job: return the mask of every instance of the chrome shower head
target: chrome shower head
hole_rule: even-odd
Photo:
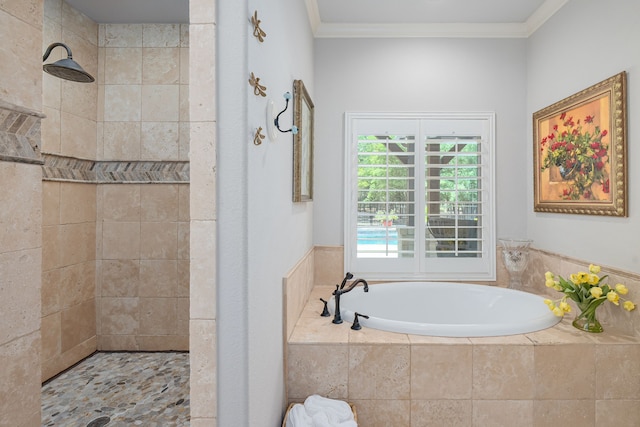
[[[48,73],[59,78],[76,82],[85,83],[90,83],[95,81],[94,77],[88,73],[76,62],[72,58],[71,49],[62,43],[53,43],[48,47],[43,56],[43,62],[47,59],[54,48],[58,46],[64,47],[67,51],[68,58],[61,59],[53,63],[43,65],[43,70]]]

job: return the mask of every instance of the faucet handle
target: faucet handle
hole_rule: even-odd
[[[369,316],[355,312],[354,319],[354,321],[351,327],[351,329],[355,330],[359,330],[362,329],[358,319],[360,317],[366,318],[364,319],[369,319]]]
[[[329,317],[330,315],[327,305],[328,301],[324,300],[325,299],[320,298],[320,302],[321,300],[324,304],[324,307],[322,312],[321,315],[323,317]]]

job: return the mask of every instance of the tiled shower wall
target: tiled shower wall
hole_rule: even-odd
[[[90,182],[64,182],[42,181],[43,221],[42,297],[42,380],[46,380],[95,351],[96,347],[96,185]],[[82,84],[63,80],[41,72],[43,84],[42,96],[44,117],[42,124],[42,153],[68,156],[84,159],[96,159],[96,134],[97,88],[95,84]],[[74,58],[86,71],[95,76],[98,71],[97,24],[61,0],[44,0],[42,52],[53,42],[63,42],[71,48]],[[65,48],[56,47],[47,62],[66,57]]]
[[[43,49],[56,40],[69,45],[76,60],[96,78],[96,83],[84,84],[65,81],[44,74],[43,100],[46,117],[43,121],[42,146],[45,162],[43,173],[43,251],[42,334],[43,338],[42,379],[47,379],[96,350],[188,350],[189,283],[188,229],[189,213],[188,157],[188,26],[176,24],[98,25],[61,0],[45,0]],[[57,47],[51,58],[58,59],[65,51]]]
[[[29,144],[39,145],[42,106],[41,87],[42,0],[34,0],[29,2],[7,1],[0,2],[0,36],[4,42],[0,50],[0,207],[0,307],[0,415],[0,427],[40,426],[40,316],[42,212],[40,152]],[[25,143],[22,150],[16,150],[16,144]],[[22,163],[17,157],[30,157]]]
[[[172,177],[153,184],[128,182],[98,185],[98,319],[98,348],[102,350],[188,350],[189,296],[189,185]],[[172,24],[101,24],[99,28],[98,119],[98,159],[102,161],[152,161],[158,163],[189,161],[188,71],[188,25]]]

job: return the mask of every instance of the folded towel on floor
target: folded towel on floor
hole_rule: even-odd
[[[330,426],[349,427],[340,424],[349,421],[354,421],[353,413],[350,406],[344,401],[326,398],[318,395],[310,395],[305,401],[304,406],[308,414],[312,417],[319,413],[325,414]]]
[[[306,409],[303,404],[296,404],[289,410],[286,423],[286,427],[314,427],[314,425],[311,416],[307,413]]]

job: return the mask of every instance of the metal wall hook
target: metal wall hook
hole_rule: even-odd
[[[266,91],[267,87],[263,85],[260,84],[260,78],[256,77],[255,76],[253,72],[251,72],[250,76],[249,83],[254,89],[254,95],[259,96],[266,97]]]
[[[282,114],[288,109],[289,101],[291,100],[292,96],[290,92],[286,92],[283,96],[285,98],[286,102],[285,108],[280,112],[274,120],[274,123],[276,127],[279,131],[284,133],[289,132],[293,134],[297,134],[298,133],[298,129],[295,125],[291,127],[292,128],[288,130],[284,130],[280,128],[279,123],[279,119]]]
[[[354,319],[354,321],[351,327],[351,329],[355,330],[359,330],[362,329],[362,328],[359,322],[359,317],[366,318],[364,319],[369,319],[369,316],[355,312]]]
[[[258,40],[260,43],[264,42],[264,38],[267,36],[266,32],[261,29],[260,26],[261,20],[259,20],[257,14],[257,10],[256,10],[251,18],[251,22],[254,27],[253,34]]]
[[[253,141],[254,145],[261,145],[263,140],[265,137],[266,136],[261,133],[263,131],[262,127],[258,127],[258,128],[255,133]]]

